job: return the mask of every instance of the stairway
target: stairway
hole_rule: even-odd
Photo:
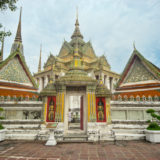
[[[22,124],[24,125],[20,124],[13,124],[11,125],[5,125],[5,128],[7,128],[5,137],[6,137],[7,140],[35,140],[40,129],[39,124]]]
[[[69,130],[80,130],[80,123],[70,123],[69,126]]]
[[[145,139],[145,135],[144,132],[145,126],[141,125],[125,124],[114,124],[113,127],[112,131],[113,130],[115,134],[115,139],[118,140],[141,140]]]
[[[64,135],[63,138],[63,142],[87,142],[88,140],[88,136],[84,133],[85,132],[79,129],[73,129],[75,130],[70,130],[67,132],[68,133]]]

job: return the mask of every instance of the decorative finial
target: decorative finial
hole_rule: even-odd
[[[78,37],[83,39],[83,37],[80,31],[79,27],[78,14],[78,8],[77,6],[76,12],[76,16],[75,29],[71,37],[71,39],[75,38],[79,38]]]
[[[136,49],[135,44],[135,40],[133,43],[133,47],[135,51]]]
[[[1,36],[3,36],[2,39],[1,43],[2,43],[1,49],[0,53],[1,51],[0,56],[0,62],[4,61],[3,60],[3,57],[4,45],[5,32],[5,27],[4,29],[4,34]]]
[[[76,8],[76,19],[78,19],[78,5]]]
[[[40,55],[38,68],[38,72],[41,72],[41,59],[42,47],[42,43],[40,46]]]
[[[103,84],[102,75],[102,70],[100,71],[100,75],[99,84],[102,85]]]
[[[21,33],[21,18],[22,10],[22,6],[20,9],[20,13],[18,26],[16,35],[15,40],[15,42],[22,42]]]
[[[79,57],[79,52],[78,54],[79,50],[78,46],[78,42],[77,39],[74,47],[74,55],[75,57]]]
[[[79,26],[78,17],[78,7],[76,7],[76,21],[75,26]]]

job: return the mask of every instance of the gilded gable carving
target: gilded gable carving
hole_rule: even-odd
[[[150,73],[147,69],[141,62],[138,58],[134,61],[134,63],[126,78],[123,83],[128,83],[135,82],[144,81],[153,80],[157,79],[151,74],[153,73]]]

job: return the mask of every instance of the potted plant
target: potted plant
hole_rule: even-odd
[[[5,139],[5,129],[2,124],[0,123],[0,141],[3,141]],[[0,113],[3,112],[3,108],[0,108]],[[5,118],[0,116],[0,119],[4,119]],[[1,114],[0,114],[1,115]]]
[[[149,124],[146,130],[145,129],[146,136],[146,140],[154,143],[160,143],[160,124],[159,126],[160,120],[160,115],[159,115],[154,112],[156,111],[152,109],[148,109],[146,112],[150,114],[152,118],[153,119],[148,121],[149,123]]]

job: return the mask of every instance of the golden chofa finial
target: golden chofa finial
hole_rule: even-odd
[[[136,49],[135,44],[135,40],[133,43],[133,47],[135,51]]]

